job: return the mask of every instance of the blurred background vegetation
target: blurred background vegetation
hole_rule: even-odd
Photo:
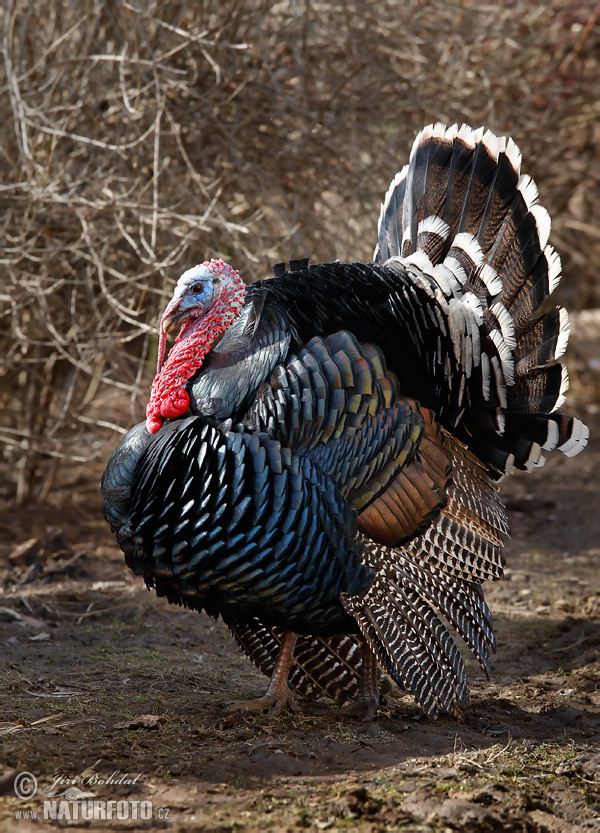
[[[102,464],[122,429],[141,419],[153,371],[157,316],[180,272],[209,257],[224,257],[250,281],[268,274],[271,263],[303,255],[315,260],[370,258],[375,241],[379,203],[393,174],[405,163],[415,133],[429,121],[463,122],[511,135],[522,148],[524,171],[534,176],[554,222],[551,240],[562,256],[564,276],[560,299],[572,309],[600,308],[600,96],[600,5],[594,0],[509,0],[488,4],[473,0],[369,0],[326,3],[315,0],[46,0],[6,0],[0,12],[3,34],[0,73],[0,276],[1,460],[0,501],[58,499]]]

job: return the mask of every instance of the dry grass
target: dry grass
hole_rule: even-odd
[[[595,266],[600,255],[600,162],[597,156],[600,133],[599,72],[600,4],[586,0],[515,1],[486,5],[474,0],[417,2],[293,2],[289,0],[174,0],[168,3],[115,0],[8,0],[1,12],[3,67],[0,71],[0,194],[2,224],[0,307],[0,365],[4,377],[0,429],[8,480],[0,496],[20,501],[47,496],[56,483],[74,478],[72,464],[106,454],[106,438],[114,442],[114,422],[127,425],[140,418],[152,368],[155,320],[173,279],[193,262],[223,255],[251,280],[264,275],[270,262],[308,254],[314,259],[370,257],[379,200],[420,126],[432,120],[479,122],[514,136],[555,220],[553,240],[563,255],[566,279],[563,296],[572,307],[600,306],[600,284]]]

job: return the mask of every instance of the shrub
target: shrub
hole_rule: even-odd
[[[295,2],[291,0],[174,0],[168,3],[115,0],[13,0],[3,12],[2,142],[0,194],[3,222],[0,352],[3,378],[0,438],[4,445],[5,498],[41,498],[78,463],[106,454],[106,440],[141,417],[154,362],[156,317],[179,273],[194,263],[217,255],[236,265],[249,280],[264,276],[272,262],[307,255],[314,259],[369,258],[374,244],[379,201],[393,173],[405,159],[415,133],[429,120],[466,121],[510,133],[523,148],[526,171],[537,178],[543,202],[556,218],[554,240],[563,257],[571,303],[600,305],[593,253],[598,254],[598,105],[597,3],[572,0],[538,8],[523,0],[492,7],[473,2]]]

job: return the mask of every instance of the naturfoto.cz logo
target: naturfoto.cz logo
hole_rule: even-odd
[[[95,793],[81,790],[73,784],[78,783],[90,786],[113,784],[136,784],[141,774],[133,778],[116,772],[109,776],[102,776],[96,773],[86,777],[60,775],[55,776],[53,785],[44,791],[48,793],[59,785],[71,784],[63,792],[45,797],[43,801],[42,814],[43,820],[67,821],[128,820],[148,820],[154,817],[153,803],[149,800],[97,799]],[[38,791],[37,778],[31,772],[21,772],[14,778],[14,791],[17,797],[23,801],[29,801],[35,797]],[[35,809],[16,810],[15,815],[17,819],[39,820],[40,816],[39,810]],[[161,819],[169,819],[169,808],[158,808],[156,816]]]
[[[43,820],[69,821],[76,820],[88,821],[95,820],[148,820],[153,818],[153,806],[151,800],[103,800],[93,799],[68,800],[62,799],[45,799],[43,803]]]

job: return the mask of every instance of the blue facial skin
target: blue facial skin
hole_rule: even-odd
[[[196,313],[195,317],[200,317],[211,307],[214,297],[213,278],[202,278],[198,280],[194,280],[188,285],[180,288],[180,297],[173,310],[168,316],[165,322],[169,330],[176,324],[180,323],[182,319],[192,312]]]
[[[214,294],[213,279],[204,279],[193,283],[188,287],[183,295],[179,305],[179,310],[183,311],[196,308],[203,312],[211,306]]]

